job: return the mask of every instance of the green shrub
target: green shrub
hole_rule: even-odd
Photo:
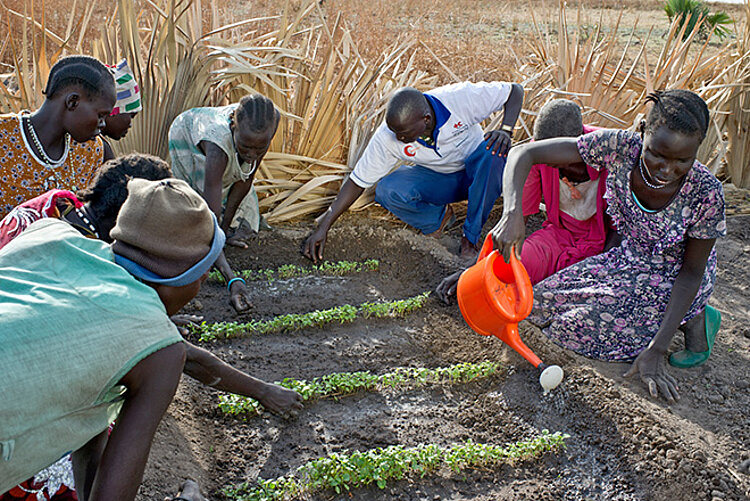
[[[671,21],[676,17],[679,21],[679,27],[682,28],[687,20],[688,25],[682,38],[687,38],[694,29],[700,19],[705,19],[700,29],[701,34],[706,35],[710,32],[712,32],[722,39],[731,33],[726,26],[734,22],[726,12],[722,11],[711,14],[709,9],[702,0],[667,0],[664,5],[665,12]]]

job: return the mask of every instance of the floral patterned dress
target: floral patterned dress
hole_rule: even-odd
[[[38,158],[22,133],[20,114],[2,114],[0,118],[0,219],[6,216],[15,207],[51,189],[66,189],[74,192],[87,186],[103,162],[104,149],[102,140],[99,136],[85,143],[78,143],[72,139],[64,154],[65,158],[61,165],[51,167]]]
[[[618,130],[602,130],[579,137],[578,148],[584,162],[596,169],[607,168],[609,173],[606,189],[607,211],[622,238],[621,245],[601,254],[586,259],[551,276],[534,287],[534,307],[528,320],[543,328],[544,334],[559,345],[591,358],[615,361],[632,360],[645,348],[657,332],[665,314],[674,282],[682,266],[687,237],[698,239],[713,239],[726,235],[726,225],[722,184],[697,160],[687,175],[681,188],[666,208],[654,213],[646,213],[635,203],[630,186],[631,170],[638,165],[643,142],[637,133]],[[699,290],[682,322],[691,319],[704,309],[713,290],[716,276],[716,252],[712,249]]]

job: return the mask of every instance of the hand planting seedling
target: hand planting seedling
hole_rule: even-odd
[[[486,361],[479,363],[460,363],[452,366],[434,369],[422,368],[400,368],[379,376],[368,371],[348,373],[334,373],[309,381],[287,378],[277,384],[296,391],[302,396],[303,401],[351,395],[361,391],[376,391],[386,388],[393,388],[434,384],[466,383],[495,375],[500,369],[500,363]],[[254,416],[262,412],[263,407],[256,399],[232,394],[219,396],[219,407],[225,414],[245,417]]]
[[[445,447],[434,444],[426,444],[413,447],[398,445],[364,451],[332,453],[325,457],[307,462],[291,474],[271,480],[258,479],[254,485],[246,483],[224,489],[223,493],[227,498],[239,501],[266,501],[289,500],[332,488],[336,493],[370,485],[374,483],[381,489],[385,489],[388,480],[401,480],[408,476],[423,477],[445,467],[456,473],[472,468],[491,467],[537,457],[549,452],[557,451],[565,447],[565,440],[570,436],[557,432],[552,434],[543,429],[540,435],[531,439],[503,446],[473,442],[469,440],[463,443]]]
[[[251,281],[264,280],[270,282],[276,280],[311,275],[341,276],[351,274],[375,271],[379,269],[379,261],[374,259],[369,259],[362,262],[345,261],[331,262],[327,261],[311,267],[305,267],[289,264],[283,265],[275,269],[247,270],[238,271],[236,274],[246,280]],[[222,283],[226,282],[223,275],[214,269],[209,275],[209,279]]]
[[[210,324],[205,322],[196,326],[191,326],[191,331],[200,335],[200,341],[211,341],[222,338],[228,339],[256,334],[260,334],[295,331],[311,327],[319,327],[334,322],[345,323],[352,322],[359,316],[366,318],[402,317],[424,306],[430,291],[405,299],[379,303],[364,303],[360,306],[344,305],[325,310],[319,310],[302,314],[290,314],[282,315],[266,321],[253,321],[245,323],[229,322],[222,322]]]

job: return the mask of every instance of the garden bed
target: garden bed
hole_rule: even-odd
[[[387,480],[383,489],[374,484],[339,494],[333,489],[308,493],[304,499],[412,500],[585,499],[746,499],[750,477],[738,469],[750,450],[748,334],[750,216],[738,216],[728,219],[730,236],[719,243],[720,277],[712,302],[725,317],[714,354],[706,365],[693,371],[672,370],[680,385],[682,400],[672,407],[649,397],[640,381],[620,378],[628,365],[598,363],[558,349],[528,325],[522,324],[522,336],[543,360],[560,364],[567,373],[562,386],[544,397],[533,368],[499,341],[474,334],[464,323],[456,306],[444,307],[432,293],[421,307],[402,315],[353,319],[349,322],[304,327],[290,332],[272,332],[201,343],[229,362],[265,380],[280,381],[285,378],[311,380],[333,373],[366,371],[379,376],[400,368],[438,368],[466,362],[496,362],[500,368],[471,381],[430,381],[425,384],[379,385],[376,391],[361,391],[310,400],[298,417],[287,421],[270,415],[230,416],[219,410],[220,394],[185,377],[157,435],[138,499],[152,501],[173,493],[183,478],[196,478],[212,499],[224,499],[224,487],[288,475],[309,462],[335,454],[362,452],[399,445],[408,448],[430,443],[444,449],[465,443],[503,445],[536,438],[545,430],[567,434],[567,448],[473,468],[438,467],[423,477],[414,473],[401,480]],[[435,288],[442,277],[461,266],[454,254],[459,229],[438,240],[422,236],[399,224],[374,218],[347,214],[331,233],[326,249],[330,261],[378,260],[378,268],[328,276],[324,271],[249,282],[255,308],[244,316],[233,313],[222,283],[210,280],[186,311],[204,315],[207,322],[269,321],[281,315],[410,298]],[[260,234],[247,251],[230,249],[229,258],[236,269],[261,270],[290,265],[312,268],[297,250],[311,225],[284,226]]]

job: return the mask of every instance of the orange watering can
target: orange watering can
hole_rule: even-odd
[[[545,392],[557,386],[563,378],[562,370],[558,365],[547,366],[524,344],[519,335],[518,324],[530,314],[533,304],[533,291],[529,276],[522,263],[516,258],[514,248],[511,252],[510,263],[506,263],[502,256],[494,250],[491,235],[487,235],[476,263],[461,274],[457,286],[457,296],[459,307],[465,320],[474,331],[485,336],[493,335],[499,338],[541,371],[540,380]]]

